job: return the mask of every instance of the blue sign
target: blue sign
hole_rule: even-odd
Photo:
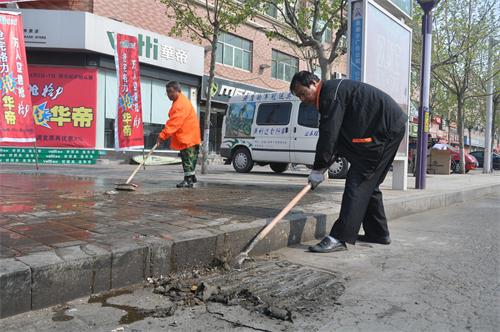
[[[350,79],[361,81],[362,59],[362,54],[363,46],[362,42],[363,38],[363,10],[362,1],[352,3],[351,31],[350,56]]]

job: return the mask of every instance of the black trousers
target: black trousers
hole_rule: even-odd
[[[399,146],[405,134],[404,130],[400,133],[395,135],[393,139],[386,144],[381,158],[380,162],[370,177],[363,175],[360,170],[355,167],[351,167],[347,175],[339,217],[334,224],[329,235],[339,240],[353,244],[356,242],[358,233],[362,224],[365,233],[371,236],[378,237],[389,236],[389,232],[383,202],[382,192],[380,191],[379,186],[384,180],[396,155]]]

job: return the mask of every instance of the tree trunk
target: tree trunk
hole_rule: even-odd
[[[319,55],[318,60],[320,65],[321,71],[321,79],[324,81],[329,80],[331,77],[331,63],[329,63],[327,58],[324,55],[324,50],[322,46],[319,46],[316,50],[317,54]]]
[[[206,98],[206,107],[204,125],[203,145],[202,152],[202,165],[201,174],[207,174],[208,170],[209,141],[210,134],[211,114],[212,85],[214,80],[215,72],[216,51],[217,47],[219,28],[215,26],[211,47],[212,47],[209,74],[207,85]]]

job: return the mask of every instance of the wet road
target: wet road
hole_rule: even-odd
[[[306,252],[306,245],[283,249],[271,257],[263,257],[257,261],[244,266],[244,270],[225,272],[215,268],[204,271],[191,271],[165,278],[165,282],[155,281],[156,288],[149,285],[130,288],[105,296],[77,300],[58,307],[27,313],[1,320],[2,331],[66,331],[70,330],[115,331],[406,331],[497,331],[500,317],[498,289],[500,193],[482,199],[397,219],[390,224],[393,243],[389,246],[358,243],[347,251],[329,254],[313,254]],[[204,293],[197,293],[203,282],[215,297],[204,298]],[[223,294],[233,294],[225,299]]]
[[[133,192],[113,192],[116,183],[123,182],[129,168],[105,169],[86,168],[63,169],[66,174],[57,174],[57,168],[41,175],[31,171],[12,173],[0,173],[0,253],[0,258],[16,257],[36,252],[92,243],[110,246],[117,241],[138,241],[149,236],[171,239],[177,234],[188,230],[221,226],[233,223],[246,223],[262,218],[274,217],[300,189],[307,179],[303,176],[292,178],[295,182],[291,184],[266,185],[247,183],[214,183],[201,181],[195,190],[174,188],[180,174],[177,166],[166,169],[173,174],[156,176],[145,173],[139,177],[140,188]],[[321,197],[313,193],[302,199],[302,205],[309,205],[321,201]],[[329,193],[339,201],[341,187]],[[80,176],[86,171],[93,176]],[[295,212],[301,213],[298,207]]]

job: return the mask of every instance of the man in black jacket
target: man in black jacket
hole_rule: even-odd
[[[329,235],[316,245],[309,247],[310,252],[328,252],[346,250],[346,243],[354,244],[357,240],[376,243],[389,244],[390,238],[379,185],[383,182],[405,134],[407,118],[400,107],[390,96],[378,89],[365,83],[344,79],[331,80],[323,82],[315,75],[305,70],[294,75],[289,90],[303,102],[315,105],[320,114],[319,135],[313,167],[309,179],[313,190],[325,179],[325,173],[334,160],[336,155],[344,156],[351,164],[346,180],[339,217],[334,224]],[[365,235],[357,235],[362,224]]]

